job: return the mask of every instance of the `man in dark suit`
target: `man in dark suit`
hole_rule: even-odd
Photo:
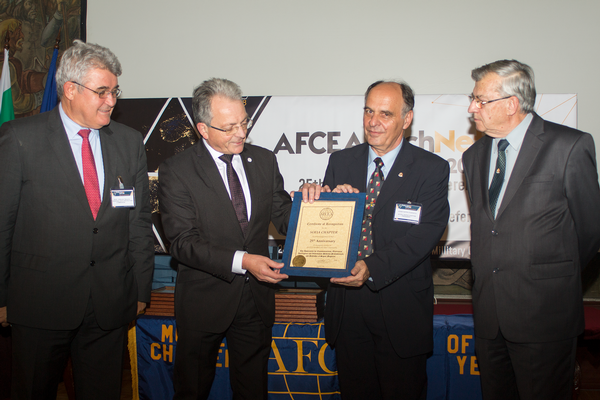
[[[285,192],[275,156],[271,151],[245,143],[250,122],[243,104],[239,86],[231,81],[213,78],[204,82],[194,90],[193,101],[194,120],[202,139],[194,146],[164,162],[159,169],[159,203],[165,233],[171,243],[170,252],[179,263],[175,297],[175,303],[178,338],[174,373],[175,399],[207,399],[213,381],[219,348],[224,336],[227,340],[230,364],[229,368],[234,399],[267,399],[267,364],[271,349],[271,329],[274,322],[274,284],[288,277],[278,271],[283,265],[268,258],[268,228],[270,221],[282,233],[286,233],[291,207],[291,197]]]
[[[344,399],[425,399],[427,386],[426,367],[427,354],[433,350],[433,288],[430,254],[444,232],[449,217],[448,190],[449,167],[446,161],[403,140],[403,134],[413,119],[414,93],[406,83],[377,81],[366,91],[363,121],[366,143],[334,153],[330,157],[324,180],[324,191],[344,192],[371,192],[369,182],[382,173],[384,182],[373,186],[380,187],[380,193],[373,202],[368,193],[359,256],[350,276],[343,278],[332,278],[328,291],[325,318],[326,339],[331,346],[335,347],[341,393]],[[377,166],[380,159],[383,163],[381,172]],[[372,243],[369,237],[367,230],[372,230]]]
[[[475,84],[469,109],[473,116],[477,130],[486,134],[462,155],[471,208],[471,258],[474,281],[473,300],[477,357],[480,369],[484,399],[570,399],[572,394],[577,336],[583,332],[584,324],[581,281],[581,271],[597,252],[600,245],[600,197],[593,139],[590,134],[542,120],[533,110],[536,96],[533,71],[530,67],[515,60],[502,60],[474,69],[471,74]]]
[[[5,123],[0,130],[0,321],[3,325],[12,324],[13,346],[13,399],[55,399],[57,388],[70,353],[72,357],[76,396],[80,399],[120,399],[122,362],[127,326],[150,299],[153,264],[153,246],[145,150],[140,133],[110,120],[110,116],[120,93],[117,77],[121,74],[121,66],[113,53],[101,46],[76,41],[64,54],[57,72],[57,87],[61,102],[53,111]],[[135,191],[122,208],[112,201],[112,189],[121,186]]]

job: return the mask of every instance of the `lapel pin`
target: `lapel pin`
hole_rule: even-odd
[[[247,161],[250,162],[252,162],[252,158],[250,157],[248,157]]]
[[[401,178],[403,177],[403,172],[401,172],[397,175]]]

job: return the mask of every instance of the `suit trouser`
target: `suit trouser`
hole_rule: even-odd
[[[12,329],[13,361],[12,400],[55,400],[59,383],[63,375],[69,355],[72,359],[76,399],[118,400],[120,398],[123,356],[127,329],[127,325],[114,330],[104,331],[98,326],[90,299],[82,324],[74,330],[55,330],[39,329],[13,324]]]
[[[406,358],[402,358],[396,354],[388,335],[382,310],[379,295],[363,285],[360,289],[346,289],[344,311],[340,331],[336,340],[335,347],[341,395],[344,400],[393,399],[411,400],[426,399],[427,385],[426,364],[427,354]]]
[[[572,398],[576,355],[577,337],[561,341],[545,343],[516,343],[506,340],[500,331],[495,339],[484,339],[476,336],[475,345],[481,380],[483,400],[567,400]]]
[[[242,399],[251,400],[268,399],[268,361],[271,351],[272,331],[271,327],[267,327],[261,319],[255,304],[249,282],[245,282],[242,297],[233,322],[225,332],[211,332],[182,329],[178,326],[178,336],[174,369],[174,383],[175,393],[174,400],[185,400],[207,399],[210,393],[215,374],[216,364],[221,343],[226,337],[229,356],[229,371],[234,400]]]

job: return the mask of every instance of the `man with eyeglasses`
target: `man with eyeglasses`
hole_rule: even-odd
[[[474,279],[473,298],[476,352],[481,376],[483,398],[487,400],[536,399],[571,399],[573,386],[577,337],[584,329],[581,272],[598,251],[600,244],[600,195],[593,138],[589,134],[543,120],[533,111],[536,95],[533,72],[530,67],[515,60],[502,60],[474,69],[471,75],[475,83],[469,108],[477,130],[486,134],[464,153],[463,162],[470,203],[471,221],[471,260]]]
[[[238,85],[226,79],[213,78],[204,82],[194,90],[192,107],[195,122],[202,139],[192,147],[170,158],[159,167],[159,203],[164,230],[170,242],[170,254],[179,262],[175,296],[175,308],[178,337],[174,370],[175,399],[207,399],[214,377],[218,354],[223,337],[227,338],[230,379],[235,399],[267,399],[267,364],[271,349],[271,329],[274,322],[274,284],[288,277],[280,272],[282,265],[268,258],[268,228],[271,221],[280,233],[285,234],[291,209],[291,198],[285,190],[275,155],[269,150],[245,143],[251,124],[242,101],[242,92]]]
[[[0,129],[0,215],[0,322],[3,326],[12,325],[13,365],[12,399],[56,399],[57,388],[70,355],[72,359],[76,398],[81,399],[120,399],[122,363],[127,327],[150,299],[154,255],[145,149],[139,132],[112,121],[110,117],[120,92],[117,78],[121,73],[120,62],[109,49],[75,40],[75,44],[64,52],[56,77],[60,103],[53,111],[4,123]]]

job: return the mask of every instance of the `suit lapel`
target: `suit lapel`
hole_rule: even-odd
[[[368,160],[369,156],[368,153],[369,147],[366,143],[361,145],[363,147],[362,151],[357,152],[353,159],[348,163],[347,168],[348,171],[346,175],[351,181],[345,182],[349,184],[353,187],[359,189],[360,192],[366,192],[366,186],[368,166]],[[332,190],[335,188],[331,188]]]
[[[507,207],[518,190],[536,158],[543,144],[543,120],[536,113],[526,133],[520,150],[504,194],[497,216],[498,219],[502,213]]]
[[[250,191],[251,203],[251,213],[248,228],[248,232],[250,232],[258,214],[257,207],[260,205],[257,196],[261,191],[260,187],[262,182],[259,176],[256,167],[256,162],[252,156],[248,146],[245,146],[244,149],[240,155],[243,164],[246,177]]]
[[[58,106],[51,112],[48,121],[48,137],[49,146],[55,154],[57,160],[64,172],[65,179],[72,185],[75,197],[84,207],[91,218],[92,216],[82,180],[65,130],[59,113]]]
[[[480,196],[484,205],[484,209],[489,219],[493,222],[494,218],[492,215],[489,203],[489,174],[491,151],[491,146],[493,142],[492,138],[488,136],[484,136],[480,139],[481,145],[476,148],[477,152],[475,156],[475,160],[476,164],[473,170],[479,171],[480,181],[478,185],[474,182],[474,186],[478,186],[480,188],[480,194],[474,193],[473,196]]]
[[[104,186],[101,206],[98,213],[97,219],[99,219],[105,211],[111,201],[110,193],[111,187],[118,185],[117,184],[117,164],[120,150],[118,146],[114,141],[115,137],[111,129],[107,126],[100,129],[99,132],[102,153],[104,172]]]
[[[217,198],[218,204],[230,204],[229,208],[226,207],[226,211],[228,220],[223,222],[228,226],[234,225],[238,227],[240,235],[242,235],[242,231],[237,218],[233,204],[229,196],[227,189],[218,169],[210,153],[206,148],[203,140],[200,140],[196,146],[196,155],[197,155],[195,164],[198,169],[198,177],[203,180],[205,185],[213,190]]]

